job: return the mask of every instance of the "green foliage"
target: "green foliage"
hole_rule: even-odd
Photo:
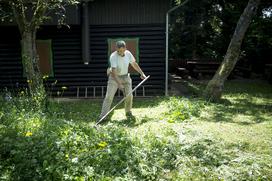
[[[31,26],[36,28],[42,24],[47,20],[50,20],[53,13],[56,16],[59,24],[65,24],[65,12],[66,14],[65,8],[70,5],[75,5],[79,3],[79,1],[77,0],[54,0],[48,1],[42,0],[24,1],[14,0],[6,1],[4,0],[4,1],[0,3],[0,15],[1,21],[6,22],[4,21],[15,22],[19,24],[17,25],[21,28],[22,25],[26,27]]]
[[[4,107],[1,111],[0,144],[0,176],[2,179],[29,180],[78,180],[82,179],[93,180],[100,180],[118,178],[144,180],[155,180],[163,175],[163,171],[174,168],[173,162],[175,159],[174,155],[178,148],[166,139],[156,137],[151,133],[144,137],[144,141],[135,137],[131,137],[125,129],[115,126],[106,127],[95,129],[84,124],[79,124],[73,121],[67,121],[63,115],[46,115],[29,111],[27,107],[23,110],[21,106],[14,106],[12,102],[6,102],[2,100]],[[62,109],[60,104],[52,104],[55,111],[63,111],[68,112],[71,110]]]
[[[126,150],[131,144],[124,130],[115,128],[94,130],[94,128],[87,128],[66,120],[56,119],[49,120],[42,116],[24,112],[24,114],[14,114],[13,119],[5,120],[8,118],[1,116],[2,125],[1,130],[1,147],[0,151],[1,155],[1,163],[6,163],[0,167],[5,171],[0,173],[10,173],[9,177],[18,180],[76,180],[83,176],[87,178],[94,178],[94,172],[98,176],[104,177],[105,174],[110,175],[120,174],[115,170],[122,170],[126,165],[122,164],[127,162]],[[16,165],[13,167],[5,167],[5,165]],[[26,115],[30,116],[30,118],[24,116]]]
[[[30,95],[28,89],[19,89],[18,92],[12,91],[14,92],[5,91],[4,99],[5,97],[6,101],[3,102],[3,109],[7,112],[8,116],[6,117],[12,116],[14,112],[19,112],[22,114],[29,112],[41,112],[40,106],[41,102],[42,96],[37,95],[33,97]]]
[[[188,140],[183,143],[181,154],[176,161],[180,168],[180,172],[176,179],[187,180],[187,179],[198,180],[200,179],[209,180],[265,180],[271,178],[271,173],[269,170],[272,165],[260,158],[267,158],[270,160],[272,159],[267,156],[261,156],[247,153],[243,152],[241,148],[235,146],[231,149],[227,148],[230,146],[223,142],[209,137],[202,137],[194,135],[195,138],[191,138],[191,140]]]
[[[184,6],[173,12],[170,30],[170,57],[177,59],[189,59],[193,58],[204,59],[212,59],[221,61],[225,55],[237,22],[245,7],[248,1],[211,1],[191,0]],[[258,9],[257,15],[253,20],[244,39],[245,40],[241,48],[242,52],[240,58],[247,61],[246,64],[253,64],[253,70],[260,73],[263,69],[262,65],[269,62],[265,58],[271,56],[270,50],[272,46],[271,43],[271,35],[270,31],[271,27],[272,15],[268,16],[271,12],[271,2],[263,1]],[[176,0],[175,3],[178,4],[182,1]],[[268,12],[265,16],[264,12]]]
[[[0,180],[268,180],[272,180],[271,135],[271,98],[271,85],[260,83],[239,83],[226,84],[225,98],[229,101],[221,103],[209,103],[196,99],[187,99],[179,97],[163,98],[154,98],[146,100],[135,100],[133,113],[140,123],[135,126],[129,126],[125,119],[123,124],[118,123],[122,117],[118,115],[124,110],[117,109],[111,122],[95,129],[92,124],[99,114],[101,106],[101,101],[90,100],[65,102],[51,101],[48,113],[35,112],[24,96],[19,94],[11,99],[0,98],[0,159]],[[187,115],[186,119],[191,121],[183,121],[183,115]],[[170,118],[174,120],[171,124],[167,122]],[[246,125],[244,118],[249,119]],[[182,113],[176,115],[176,111]]]
[[[193,103],[191,100],[185,98],[179,97],[171,97],[169,101],[167,103],[168,109],[169,107],[169,112],[166,113],[166,116],[170,117],[169,118],[168,122],[178,122],[183,121],[189,119],[194,116],[196,117],[199,115],[201,108],[203,105],[200,101],[196,101],[196,99]]]
[[[62,120],[55,120],[51,121],[40,117],[36,117],[37,125],[36,129],[33,128],[35,121],[31,120],[22,120],[10,125],[5,125],[1,131],[0,142],[1,164],[0,171],[5,174],[0,176],[7,179],[12,178],[18,180],[78,180],[79,178],[93,180],[103,179],[122,178],[151,180],[155,180],[160,176],[163,169],[171,169],[174,167],[173,162],[175,159],[174,155],[177,149],[173,144],[155,137],[152,134],[145,137],[147,144],[143,145],[141,140],[131,138],[124,129],[113,127],[96,129],[83,127],[68,121]]]

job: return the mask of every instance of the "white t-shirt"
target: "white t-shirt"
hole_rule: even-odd
[[[113,52],[110,57],[110,60],[111,68],[116,68],[118,76],[119,75],[124,75],[128,73],[128,70],[129,64],[135,61],[135,59],[131,52],[127,50],[125,50],[124,55],[123,57],[119,55],[118,55],[117,51]]]

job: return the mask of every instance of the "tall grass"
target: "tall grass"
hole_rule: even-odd
[[[0,111],[0,180],[272,180],[272,150],[272,129],[271,110],[272,90],[271,85],[263,83],[250,84],[249,83],[227,83],[223,103],[209,103],[197,98],[172,97],[168,98],[136,99],[133,112],[136,117],[136,122],[131,124],[126,120],[122,106],[116,109],[110,122],[96,129],[92,126],[99,115],[102,100],[93,100],[62,102],[51,101],[47,113],[35,112],[26,96],[21,95],[11,99],[0,99],[1,106]]]

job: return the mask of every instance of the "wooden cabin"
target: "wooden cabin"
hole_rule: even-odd
[[[129,43],[128,49],[132,49],[133,53],[146,75],[151,75],[151,78],[145,83],[145,87],[137,90],[137,96],[145,96],[164,95],[165,81],[165,42],[166,34],[165,17],[167,12],[170,8],[171,0],[94,0],[82,3],[77,7],[68,8],[67,13],[67,23],[71,27],[62,26],[58,27],[56,21],[48,22],[40,28],[37,34],[37,44],[40,57],[40,67],[44,75],[49,75],[49,79],[45,83],[48,90],[52,90],[55,97],[58,91],[62,91],[61,87],[66,86],[68,89],[64,91],[63,97],[103,97],[106,91],[107,80],[106,69],[108,66],[108,60],[111,50],[112,42],[118,39],[123,39]],[[24,75],[21,57],[20,36],[17,26],[13,24],[2,23],[0,26],[0,89],[8,88],[12,90],[26,86],[26,79]],[[139,76],[132,73],[133,85],[137,85],[140,81]],[[52,83],[57,80],[57,85],[52,87]]]

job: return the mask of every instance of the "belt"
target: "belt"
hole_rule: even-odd
[[[125,77],[129,76],[129,72],[128,74],[118,75],[120,77]]]

